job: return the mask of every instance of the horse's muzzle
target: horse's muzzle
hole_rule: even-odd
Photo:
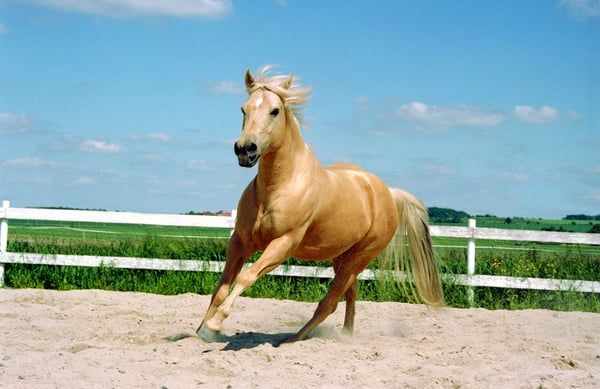
[[[248,141],[241,145],[237,142],[234,143],[234,150],[235,154],[238,158],[238,162],[240,166],[245,167],[253,167],[257,163],[260,156],[256,143]]]

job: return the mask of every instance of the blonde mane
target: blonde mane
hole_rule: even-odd
[[[275,75],[268,77],[269,71],[278,65],[266,65],[257,70],[255,77],[255,84],[248,90],[248,94],[262,88],[270,91],[276,94],[289,103],[292,108],[294,114],[302,124],[302,116],[299,111],[307,104],[311,97],[312,87],[309,86],[305,87],[299,84],[300,78],[292,75]],[[291,85],[287,86],[291,76]]]

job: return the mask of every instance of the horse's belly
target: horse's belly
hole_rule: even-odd
[[[370,223],[366,218],[357,215],[351,220],[337,219],[333,218],[324,223],[317,223],[308,228],[305,234],[302,242],[294,254],[295,257],[310,260],[322,260],[335,258],[347,251],[358,242],[364,239],[368,232]]]
[[[293,257],[308,261],[319,261],[332,259],[336,258],[348,250],[352,245],[344,246],[346,247],[338,246],[337,247],[324,245],[326,246],[304,246],[299,248],[293,253]]]

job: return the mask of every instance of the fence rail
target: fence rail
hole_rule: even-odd
[[[88,256],[29,254],[7,252],[8,220],[34,220],[92,222],[149,225],[197,227],[233,228],[235,223],[235,210],[230,217],[220,216],[158,214],[147,214],[127,212],[114,212],[21,208],[10,208],[8,201],[3,201],[0,211],[0,287],[4,280],[4,263],[13,263],[99,267],[106,266],[140,269],[219,272],[223,270],[224,262],[141,258]],[[600,245],[600,234],[553,232],[521,230],[508,230],[476,227],[475,220],[471,219],[468,227],[440,226],[430,226],[430,234],[436,237],[467,238],[467,274],[442,274],[443,281],[471,287],[480,286],[506,288],[549,290],[571,290],[583,292],[600,293],[600,281],[565,280],[513,277],[478,275],[474,274],[475,266],[476,240],[480,239]],[[281,266],[270,274],[288,276],[330,278],[334,275],[331,268],[308,266]],[[376,273],[366,269],[358,278],[365,279],[375,279]],[[469,296],[472,300],[472,288]]]
[[[584,233],[558,232],[544,231],[522,230],[487,228],[464,227],[444,226],[430,226],[430,232],[432,236],[460,238],[497,240],[522,241],[552,243],[585,244],[590,245],[600,245],[600,236],[596,234]]]

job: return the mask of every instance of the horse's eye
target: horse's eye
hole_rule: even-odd
[[[279,108],[274,108],[276,109],[273,109],[270,113],[271,116],[276,117],[279,113],[280,112]]]

